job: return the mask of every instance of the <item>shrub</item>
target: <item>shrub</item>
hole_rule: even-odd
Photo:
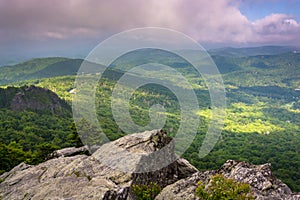
[[[134,184],[132,187],[133,194],[137,197],[138,200],[154,200],[155,196],[156,196],[160,193],[161,189],[161,187],[156,183],[150,182],[150,184],[148,185],[143,185],[145,184],[139,185]]]
[[[223,175],[217,174],[212,178],[210,183],[208,184],[206,188],[204,182],[199,182],[198,185],[199,185],[196,190],[196,194],[195,195],[204,200],[249,200],[254,199],[254,197],[251,191],[250,186],[249,184],[245,183],[241,183],[236,181],[232,179],[226,179]]]

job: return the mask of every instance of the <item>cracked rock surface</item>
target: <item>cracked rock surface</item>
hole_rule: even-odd
[[[172,149],[171,138],[167,136],[164,131],[156,130],[141,133],[129,135],[101,146],[92,156],[84,155],[73,155],[79,152],[87,150],[70,148],[58,151],[53,154],[54,158],[35,166],[33,166],[22,163],[17,166],[10,171],[5,173],[0,176],[0,199],[10,200],[13,199],[39,199],[66,199],[71,200],[76,199],[135,199],[131,193],[131,188],[132,184],[137,184],[154,182],[158,183],[161,187],[171,184],[182,178],[187,178],[198,170],[184,159],[177,159]],[[155,154],[166,146],[170,144],[163,152],[170,159],[174,159],[174,162],[156,171],[141,172],[141,171],[147,169],[147,162],[153,159],[157,161],[163,158]],[[137,153],[139,160],[134,160],[133,166],[140,171],[141,173],[136,173],[136,171],[122,171],[115,167],[118,165],[123,165],[124,160],[129,158],[127,153]],[[104,163],[101,159],[105,159]]]

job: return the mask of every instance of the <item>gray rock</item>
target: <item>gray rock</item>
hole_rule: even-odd
[[[102,145],[93,155],[94,156],[111,167],[115,169],[132,173],[141,173],[155,171],[167,166],[173,162],[178,159],[174,152],[174,144],[172,138],[167,136],[166,132],[159,130],[154,130],[152,131],[146,131],[142,133],[138,133],[125,136],[113,142]]]
[[[216,174],[215,171],[208,171],[204,172],[198,172],[185,179],[182,179],[178,181],[173,184],[166,186],[161,192],[155,199],[158,200],[171,200],[169,199],[176,200],[184,200],[186,199],[191,200],[195,200],[197,199],[194,194],[197,187],[197,182],[202,181],[209,180],[212,176]]]
[[[273,176],[270,168],[270,164],[258,165],[252,165],[248,163],[229,160],[218,170],[215,170],[203,172],[198,172],[187,178],[178,181],[173,184],[169,185],[163,189],[161,193],[156,197],[156,200],[166,200],[168,199],[181,200],[187,199],[194,200],[198,199],[194,195],[198,182],[201,181],[208,184],[212,177],[217,174],[223,174],[227,178],[234,179],[237,181],[249,184],[254,195],[255,199],[264,200],[300,200],[300,194],[292,193],[289,187],[280,180]]]
[[[165,132],[157,130],[137,134],[129,135],[113,142],[106,144],[102,149],[101,147],[97,150],[95,155],[90,156],[84,155],[79,155],[68,157],[65,156],[69,154],[71,148],[62,150],[55,153],[57,157],[35,166],[27,165],[23,163],[17,166],[9,172],[7,172],[0,176],[0,180],[4,180],[0,184],[0,199],[71,199],[117,199],[121,200],[126,199],[135,199],[132,194],[131,189],[132,184],[147,184],[151,182],[157,182],[160,186],[164,187],[177,181],[181,178],[185,178],[198,171],[184,159],[177,159],[172,163],[156,171],[150,171],[143,173],[137,173],[134,171],[122,171],[112,167],[109,162],[104,162],[98,159],[100,154],[105,150],[110,149],[108,156],[117,154],[125,150],[129,152],[137,152],[141,153],[141,160],[136,162],[136,168],[141,168],[145,167],[145,162],[151,161],[150,157],[171,142],[171,138],[168,137]],[[110,162],[121,165],[125,159],[113,160],[119,158],[116,156],[112,156]],[[175,156],[174,152],[170,152],[170,157]],[[106,156],[106,161],[110,161]],[[169,152],[169,148],[165,153]]]
[[[47,159],[57,158],[62,157],[68,157],[82,154],[89,155],[89,150],[87,146],[83,146],[78,148],[72,147],[66,148],[54,151],[54,152],[49,155]]]
[[[125,187],[129,187],[131,181],[129,175],[115,170],[112,170],[101,164],[98,160],[91,156],[81,155],[70,157],[62,157],[50,160],[47,161],[36,166],[30,166],[21,164],[9,172],[2,175],[1,178],[5,180],[1,184],[0,193],[3,199],[81,199],[102,199],[107,191],[112,190],[121,190]]]

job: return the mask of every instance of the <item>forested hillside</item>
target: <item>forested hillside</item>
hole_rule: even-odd
[[[138,52],[137,54],[128,54],[111,65],[113,70],[107,71],[99,82],[96,101],[98,118],[101,126],[108,137],[113,140],[125,135],[113,119],[110,106],[112,91],[123,70],[127,70],[134,66],[149,62],[155,58],[159,59],[164,64],[172,66],[189,78],[200,103],[199,115],[201,120],[197,135],[192,144],[183,156],[200,169],[218,169],[227,159],[232,159],[248,161],[254,164],[271,163],[275,175],[284,181],[295,191],[300,191],[300,91],[294,90],[300,86],[300,54],[279,49],[279,54],[273,49],[268,55],[253,55],[253,48],[246,57],[247,50],[240,56],[230,56],[215,52],[212,57],[222,74],[226,89],[227,101],[227,114],[222,134],[217,144],[209,155],[202,159],[197,155],[206,132],[211,113],[210,106],[209,94],[202,79],[197,77],[189,64],[171,54],[153,51]],[[1,154],[17,158],[7,166],[2,166],[1,170],[8,170],[19,162],[24,161],[31,163],[37,163],[45,145],[50,150],[76,144],[76,131],[72,121],[71,112],[62,114],[53,113],[46,111],[38,111],[26,110],[21,112],[15,111],[5,105],[1,110]],[[34,60],[9,67],[0,68],[1,75],[0,82],[5,89],[9,86],[21,87],[25,85],[34,85],[44,88],[48,88],[71,105],[74,86],[75,74],[82,61],[59,58],[47,58]],[[130,112],[134,122],[140,125],[146,125],[149,121],[149,109],[151,105],[159,103],[165,106],[167,117],[165,129],[172,137],[178,129],[180,107],[174,94],[168,89],[152,84],[148,84],[135,91],[130,103]],[[1,102],[11,102],[12,97],[7,89],[4,96],[1,92]],[[3,161],[9,157],[1,156]]]
[[[0,67],[0,85],[6,85],[12,83],[20,82],[29,80],[52,77],[65,76],[76,75],[78,70],[83,62],[83,59],[74,59],[59,57],[51,57],[47,58],[40,58],[34,59],[14,65],[10,66],[4,66]],[[101,66],[94,63],[89,63],[89,72],[95,72]]]
[[[64,147],[81,145],[76,129],[72,121],[71,108],[69,104],[62,100],[54,93],[49,90],[40,88],[33,86],[23,86],[19,88],[13,87],[9,87],[6,89],[0,89],[0,167],[0,173],[9,170],[21,162],[25,162],[35,164],[43,162],[49,153],[56,149],[59,149]]]

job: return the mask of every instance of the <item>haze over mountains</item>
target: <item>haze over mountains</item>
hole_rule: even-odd
[[[294,46],[258,46],[254,47],[232,47],[212,48],[208,48],[207,50],[210,55],[219,55],[237,57],[251,56],[260,55],[274,55],[283,53],[288,52],[299,51],[300,47]],[[25,56],[20,56],[16,58],[12,56],[6,55],[1,56],[0,54],[0,66],[14,65],[23,62],[27,61],[33,58],[40,57],[36,54]],[[69,58],[71,57],[74,58],[81,58],[83,59],[87,53],[82,53],[82,55],[78,56],[70,55],[64,56]],[[46,56],[49,57],[56,57],[54,56]],[[40,56],[43,57],[45,56]]]

